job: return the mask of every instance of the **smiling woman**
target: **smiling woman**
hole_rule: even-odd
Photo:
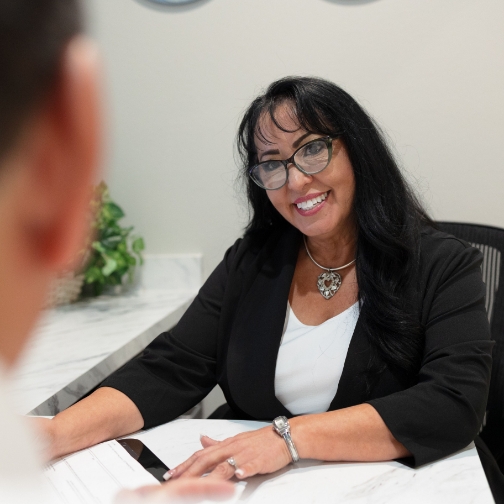
[[[219,383],[228,402],[215,412],[213,418],[269,420],[274,425],[218,442],[202,436],[203,449],[169,473],[172,479],[210,474],[220,478],[243,477],[273,472],[300,458],[365,461],[400,459],[413,467],[425,464],[463,448],[477,437],[486,405],[491,361],[491,346],[480,267],[481,253],[467,244],[436,229],[406,183],[374,123],[352,97],[332,83],[320,79],[293,77],[274,82],[247,110],[237,134],[252,215],[245,234],[228,251],[177,326],[159,336],[142,355],[106,380],[101,389],[49,422],[56,455],[174,419],[202,400]]]

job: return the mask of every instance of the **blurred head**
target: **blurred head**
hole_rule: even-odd
[[[71,267],[84,241],[88,228],[86,220],[91,185],[94,181],[100,148],[100,126],[96,51],[93,44],[81,35],[81,16],[78,0],[0,0],[0,148],[0,359],[9,365],[15,361],[44,301],[49,282],[58,272]]]

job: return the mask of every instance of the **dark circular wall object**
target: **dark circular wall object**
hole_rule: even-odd
[[[199,0],[148,0],[149,2],[164,5],[180,5],[192,3],[193,3]]]

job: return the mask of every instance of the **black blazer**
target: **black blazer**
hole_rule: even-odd
[[[285,319],[289,293],[302,235],[291,226],[283,232],[265,236],[262,240],[240,239],[227,251],[223,260],[209,278],[176,327],[155,339],[138,359],[132,361],[105,381],[102,385],[118,389],[131,398],[142,414],[146,428],[172,420],[202,400],[218,382],[227,400],[226,418],[270,420],[280,415],[293,416],[275,396],[274,383],[276,361]],[[411,291],[416,303],[420,323],[425,329],[425,343],[420,374],[408,385],[389,369],[382,373],[372,389],[368,391],[366,375],[371,352],[361,322],[366,307],[364,302],[350,345],[338,389],[329,409],[333,410],[368,402],[377,410],[394,436],[414,455],[409,464],[416,466],[433,461],[463,448],[476,437],[483,420],[490,376],[492,343],[484,302],[484,287],[480,272],[481,256],[480,252],[450,235],[428,228],[422,234],[420,274],[411,281]]]

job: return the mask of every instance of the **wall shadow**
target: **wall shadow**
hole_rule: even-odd
[[[206,4],[212,0],[193,0],[189,3],[183,4],[178,4],[171,5],[159,3],[154,3],[153,1],[145,0],[134,0],[139,4],[145,7],[155,11],[172,13],[180,13],[194,10]]]

